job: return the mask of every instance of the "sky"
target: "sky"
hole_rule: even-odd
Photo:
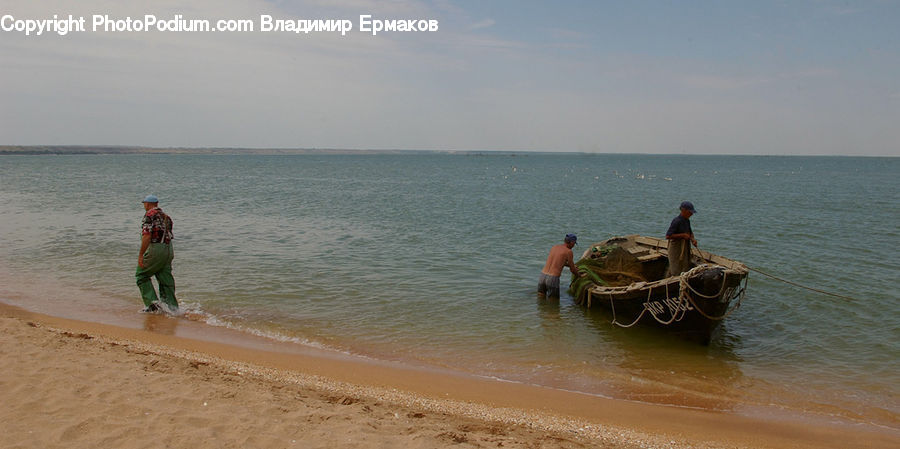
[[[108,145],[182,147],[547,151],[616,153],[849,155],[900,156],[900,1],[722,1],[344,0],[165,0],[124,2],[117,0],[0,0],[0,14],[9,28],[19,21],[73,16],[86,18],[86,31],[36,35],[0,30],[0,145]],[[97,14],[120,20],[152,14],[160,19],[253,20],[254,32],[93,32],[92,16]],[[261,15],[288,20],[313,19],[351,20],[351,32],[266,32],[259,30]],[[380,20],[417,19],[438,21],[437,31],[371,33],[359,30],[361,14]]]

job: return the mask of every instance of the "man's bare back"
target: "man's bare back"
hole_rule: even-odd
[[[580,276],[574,262],[574,256],[571,249],[576,245],[577,237],[573,234],[567,234],[563,244],[559,244],[552,247],[549,254],[538,283],[538,294],[542,296],[559,298],[559,292],[560,277],[563,267],[568,266],[570,270],[576,277]]]
[[[574,273],[578,272],[574,264],[574,258],[573,253],[569,244],[559,244],[552,247],[549,254],[545,265],[542,270],[542,273],[553,276],[560,276],[563,268],[567,266]]]

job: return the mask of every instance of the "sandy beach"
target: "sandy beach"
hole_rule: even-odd
[[[845,427],[763,420],[698,410],[626,402],[537,387],[349,359],[274,353],[168,335],[162,330],[171,318],[156,315],[157,329],[132,329],[42,315],[0,304],[3,364],[0,370],[0,400],[3,404],[0,429],[0,447],[364,447],[476,447],[761,448],[898,447],[897,437]]]

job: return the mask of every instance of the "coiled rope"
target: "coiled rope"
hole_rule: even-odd
[[[682,319],[686,313],[688,304],[700,314],[710,320],[724,320],[740,307],[746,294],[749,276],[744,278],[741,286],[731,299],[737,298],[739,300],[723,314],[719,316],[712,316],[708,314],[699,307],[694,299],[694,295],[707,299],[712,299],[720,296],[725,290],[727,275],[727,270],[724,274],[720,290],[715,295],[704,295],[693,288],[689,283],[689,279],[698,272],[711,268],[710,265],[703,264],[681,273],[679,281],[679,293],[676,304],[670,306],[675,308],[670,319],[662,319],[646,305],[650,300],[653,287],[648,288],[648,294],[645,306],[639,315],[630,324],[621,324],[617,319],[613,295],[609,294],[610,307],[612,312],[612,323],[624,328],[628,328],[637,324],[648,310],[655,320],[661,324],[666,325]],[[796,287],[851,301],[859,301],[859,299],[852,297],[802,285],[765,272],[756,268],[743,265],[751,270],[768,277]],[[588,288],[586,301],[589,309],[592,302],[592,292]],[[668,283],[665,284],[666,292],[666,298],[668,298]]]
[[[739,308],[746,294],[748,277],[743,280],[743,284],[735,295],[738,300],[727,312],[720,316],[711,316],[699,307],[694,299],[693,295],[708,299],[714,298],[722,294],[726,285],[727,271],[723,279],[722,285],[718,293],[714,295],[705,295],[695,290],[688,281],[697,271],[701,271],[709,267],[708,265],[700,265],[680,275],[678,303],[675,304],[676,310],[670,319],[666,320],[657,317],[655,312],[646,307],[641,312],[630,324],[623,324],[617,321],[613,295],[609,295],[610,305],[613,316],[612,323],[624,328],[632,327],[641,319],[648,310],[656,321],[665,325],[681,320],[686,312],[686,308],[681,306],[682,302],[686,301],[703,316],[711,320],[722,320],[726,318]],[[776,276],[753,267],[747,266],[748,269],[778,281],[800,288],[850,301],[858,301],[860,299],[802,285]],[[648,291],[648,297],[647,302],[649,302],[652,291],[652,286]],[[588,294],[588,305],[590,308],[591,293],[589,289]],[[666,296],[668,299],[668,284],[666,284]]]
[[[681,274],[679,280],[679,293],[676,303],[668,306],[674,309],[670,319],[661,319],[651,308],[646,306],[650,301],[652,294],[653,287],[648,288],[647,299],[644,303],[645,306],[639,315],[629,324],[623,324],[617,321],[613,295],[609,293],[610,306],[613,317],[612,323],[624,328],[632,327],[639,322],[645,313],[649,311],[652,317],[661,324],[668,325],[684,318],[689,305],[706,318],[712,320],[723,320],[739,308],[745,296],[747,287],[747,279],[745,276],[742,287],[729,299],[738,298],[737,303],[720,316],[712,316],[703,311],[696,303],[691,293],[707,299],[719,297],[725,290],[727,278],[727,272],[723,272],[723,279],[719,291],[713,295],[705,295],[695,290],[689,283],[690,278],[701,271],[717,267],[703,264]],[[591,291],[588,290],[587,302],[589,308],[591,301]],[[668,300],[668,283],[665,283],[666,296]]]
[[[689,273],[701,267],[705,267],[702,265],[689,270],[688,272],[682,273],[680,281],[680,297],[685,297],[699,313],[708,319],[713,320],[723,320],[740,307],[746,293],[747,288],[747,284],[749,277],[744,277],[743,284],[736,294],[732,296],[729,300],[738,297],[738,302],[722,315],[715,317],[709,315],[702,310],[696,303],[688,290],[697,295],[709,299],[715,298],[723,293],[725,288],[727,276],[727,271],[723,271],[723,278],[722,285],[718,294],[711,296],[707,296],[700,293],[693,289],[688,282],[690,277]]]

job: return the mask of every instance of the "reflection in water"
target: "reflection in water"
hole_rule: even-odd
[[[174,335],[179,321],[177,318],[170,317],[166,315],[152,314],[145,314],[144,326],[144,330],[165,335]]]
[[[744,399],[741,388],[745,380],[739,365],[741,359],[733,352],[740,342],[735,336],[725,336],[719,331],[709,346],[705,346],[677,338],[662,329],[640,325],[629,328],[623,328],[611,323],[612,319],[611,313],[602,309],[582,309],[588,324],[596,330],[607,346],[606,351],[618,353],[618,358],[607,358],[629,375],[629,379],[621,383],[619,393],[626,398],[646,402],[660,403],[720,410],[731,410]]]
[[[538,311],[543,324],[543,320],[560,320],[560,302],[559,298],[549,298],[537,292],[537,299]]]
[[[565,337],[562,332],[565,324],[560,314],[560,302],[559,298],[550,297],[550,299],[539,293],[537,295],[537,311],[539,320],[539,324],[542,334],[543,340],[551,345],[565,344]]]

